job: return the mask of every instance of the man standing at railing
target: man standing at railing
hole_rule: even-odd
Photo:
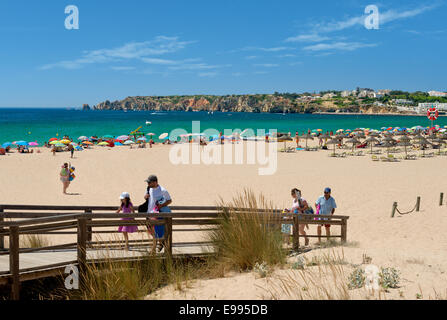
[[[335,211],[335,208],[337,208],[335,200],[331,195],[331,189],[327,187],[327,188],[324,189],[324,195],[319,197],[315,203],[316,207],[320,206],[319,213],[321,215],[333,215]],[[330,233],[330,224],[324,224],[326,231],[327,240],[329,241]],[[323,225],[318,225],[317,229],[318,237],[318,244],[321,244],[321,226]],[[320,220],[329,220],[326,218],[320,218]]]
[[[149,199],[147,213],[156,213],[163,212],[161,213],[172,212],[168,206],[173,202],[167,190],[158,184],[158,179],[156,175],[151,175],[145,180],[148,184],[149,191],[145,194],[145,199]],[[158,248],[160,252],[163,247],[163,243],[159,239],[163,238],[165,233],[165,229],[163,225],[155,225],[154,228],[154,245],[151,251],[154,253],[156,248]]]

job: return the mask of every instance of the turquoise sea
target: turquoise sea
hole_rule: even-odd
[[[430,122],[425,116],[361,115],[272,114],[268,113],[226,113],[216,112],[212,115],[205,112],[181,112],[175,111],[169,112],[147,111],[91,111],[56,109],[6,109],[0,109],[0,144],[8,141],[12,142],[17,140],[36,141],[41,144],[51,138],[68,135],[75,140],[82,135],[89,136],[118,135],[127,134],[141,126],[141,130],[146,133],[155,133],[157,137],[162,133],[178,128],[191,132],[192,121],[200,121],[201,131],[211,128],[221,131],[225,129],[244,129],[249,128],[254,130],[261,129],[275,129],[281,132],[290,132],[294,135],[296,131],[302,132],[308,129],[336,130],[341,128],[346,129],[354,129],[359,127],[380,129],[382,127],[410,127],[418,125],[429,126]],[[442,126],[447,125],[447,117],[441,117],[434,123]],[[146,121],[151,121],[152,125],[146,125]]]

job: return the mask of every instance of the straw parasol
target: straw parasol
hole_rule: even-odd
[[[389,148],[393,147],[393,143],[392,145],[389,141],[384,141],[386,142],[382,144],[381,147],[386,148],[387,148],[387,156],[389,156]]]
[[[354,151],[354,149],[355,145],[360,143],[360,141],[355,138],[352,138],[345,141],[347,143],[352,143],[352,151]]]
[[[407,156],[407,147],[412,146],[412,143],[411,145],[410,140],[402,140],[396,145],[400,146],[404,146],[405,154],[406,158]]]
[[[308,146],[307,141],[308,139],[313,140],[314,140],[314,138],[311,134],[307,133],[308,134],[305,134],[301,137],[306,139],[306,150]]]
[[[425,156],[425,148],[422,147],[425,145],[427,145],[432,144],[432,143],[428,141],[428,140],[423,137],[419,138],[414,140],[416,140],[416,144],[419,144],[423,149],[423,156]]]
[[[334,146],[334,151],[333,155],[337,154],[336,153],[335,147],[337,143],[338,144],[339,144],[339,140],[334,138],[334,139],[329,140],[327,143],[327,144],[331,145],[329,144],[333,144]]]
[[[373,138],[372,136],[368,138],[364,141],[367,142],[369,144],[370,144],[371,149],[371,153],[372,155],[373,143],[377,143],[380,141],[374,137]]]

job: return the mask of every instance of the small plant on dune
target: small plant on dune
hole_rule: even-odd
[[[366,275],[365,277],[365,272],[362,268],[358,267],[349,275],[348,280],[348,288],[351,289],[361,288],[365,285]]]
[[[268,265],[264,262],[261,263],[261,264],[257,262],[254,267],[253,270],[255,272],[260,276],[258,277],[265,278],[271,271],[271,270]]]
[[[393,288],[397,288],[400,281],[400,271],[395,268],[381,268],[381,272],[379,273],[380,279],[380,284],[384,289]]]
[[[218,223],[217,228],[209,233],[209,237],[217,254],[217,261],[237,270],[252,270],[256,263],[265,263],[269,265],[284,264],[286,257],[286,253],[282,246],[282,235],[279,227],[281,222],[281,218],[274,214],[273,204],[267,202],[261,194],[258,198],[249,190],[243,190],[245,191],[230,202],[225,202],[221,199],[218,205],[221,209],[219,213],[220,219]],[[261,208],[264,212],[258,212]],[[239,209],[244,207],[244,211]]]
[[[305,260],[302,256],[298,256],[296,261],[292,264],[292,269],[296,270],[300,270],[304,269],[305,264],[306,266],[306,262]]]

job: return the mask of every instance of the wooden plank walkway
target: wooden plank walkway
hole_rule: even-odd
[[[27,253],[22,253],[19,255],[20,275],[21,281],[40,278],[39,273],[44,277],[51,275],[57,275],[64,270],[66,266],[78,263],[77,258],[77,249],[62,249],[60,250],[51,250]],[[130,246],[130,251],[119,249],[91,249],[87,250],[87,262],[110,258],[118,260],[131,260],[141,258],[148,255],[149,250],[143,247],[134,247]],[[178,246],[174,245],[172,249],[173,258],[178,258],[184,256],[197,257],[212,254],[213,250],[212,246],[190,246],[192,245]],[[11,278],[9,255],[0,255],[0,285],[4,285],[8,283],[8,278]],[[164,252],[155,254],[154,258],[165,257]]]

